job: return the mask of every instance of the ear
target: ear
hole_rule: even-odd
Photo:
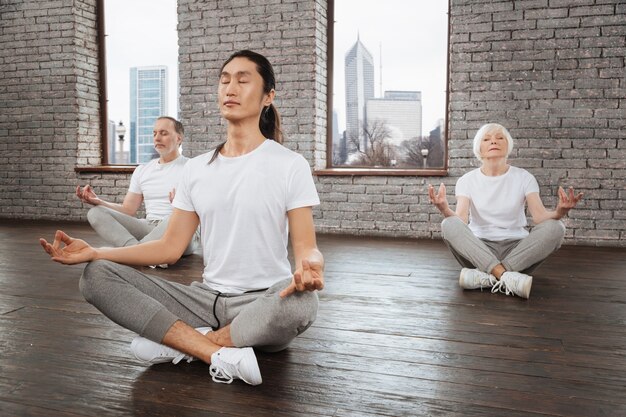
[[[268,106],[273,103],[273,102],[275,95],[275,90],[271,88],[270,92],[265,95],[263,103],[264,107]]]

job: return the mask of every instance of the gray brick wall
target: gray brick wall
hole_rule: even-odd
[[[555,207],[557,185],[573,186],[587,194],[582,203],[565,221],[568,226],[567,243],[626,246],[626,215],[624,211],[626,149],[626,74],[624,58],[626,54],[626,8],[623,1],[599,1],[589,0],[547,1],[451,0],[449,143],[449,176],[444,178],[390,177],[318,177],[318,185],[323,203],[317,214],[317,225],[324,232],[411,237],[439,237],[441,216],[429,205],[425,188],[428,183],[445,183],[452,197],[458,176],[479,165],[471,150],[472,139],[477,129],[486,122],[498,122],[508,127],[515,138],[517,148],[512,155],[511,163],[527,169],[537,177],[546,207]]]
[[[74,171],[75,166],[100,163],[98,99],[98,86],[95,0],[69,0],[47,1],[23,0],[3,0],[0,6],[0,218],[34,218],[68,220],[84,219],[86,210],[73,194],[77,183],[91,182],[104,197],[119,200],[126,190],[128,183],[127,175],[77,175]]]
[[[587,194],[581,205],[568,219],[568,243],[626,246],[625,176],[626,24],[626,8],[620,0],[530,0],[524,1],[452,0],[449,123],[449,176],[441,178],[365,176],[318,176],[316,180],[323,204],[314,211],[319,232],[428,238],[439,237],[440,215],[427,203],[425,184],[444,182],[452,195],[457,177],[477,165],[471,151],[471,138],[480,125],[491,120],[508,126],[518,143],[511,162],[537,175],[547,207],[553,207],[557,185],[573,185]],[[127,190],[129,175],[117,174],[75,175],[74,167],[99,161],[95,20],[95,0],[28,1],[4,0],[0,7],[0,217],[67,219],[84,218],[85,210],[72,196],[75,184],[90,181],[104,197],[120,201]],[[216,93],[219,66],[234,49],[250,48],[266,54],[275,66],[278,79],[277,107],[281,111],[287,146],[303,154],[314,168],[325,168],[326,96],[326,2],[322,0],[178,0],[181,98],[181,117],[188,131],[185,152],[192,157],[208,150],[224,138],[224,125],[220,122]]]
[[[458,175],[476,165],[471,149],[471,139],[479,126],[488,121],[498,122],[509,127],[517,146],[511,157],[511,163],[527,169],[537,177],[546,206],[554,207],[558,185],[575,187],[585,193],[585,198],[564,222],[568,225],[567,239],[569,243],[612,245],[626,246],[626,215],[624,211],[624,198],[626,194],[626,71],[624,58],[626,54],[626,6],[620,0],[464,1],[453,0],[451,14],[450,99],[449,123],[450,129],[450,178],[445,182],[451,185]]]

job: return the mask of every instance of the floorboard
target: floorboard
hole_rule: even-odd
[[[257,353],[264,384],[254,388],[238,381],[230,385],[213,383],[205,363],[164,364],[147,367],[133,358],[128,347],[134,335],[110,321],[82,299],[77,285],[83,266],[61,266],[50,261],[37,242],[39,237],[49,238],[60,228],[97,246],[104,244],[85,223],[2,220],[0,227],[0,416],[195,416],[199,415],[304,417],[409,416],[560,416],[574,417],[626,415],[626,249],[572,246],[562,248],[536,271],[530,300],[482,291],[462,291],[458,286],[459,266],[441,241],[332,236],[319,236],[319,245],[326,258],[326,288],[320,294],[320,309],[316,323],[281,353]],[[197,253],[166,269],[139,268],[145,272],[186,284],[200,279],[203,259]]]

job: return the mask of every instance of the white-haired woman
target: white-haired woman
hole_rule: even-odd
[[[513,139],[507,129],[500,124],[490,123],[481,127],[474,137],[473,150],[482,166],[463,175],[457,182],[455,190],[456,200],[456,211],[452,210],[448,205],[445,186],[441,184],[437,192],[430,184],[428,190],[430,200],[445,217],[442,226],[442,237],[455,257],[463,267],[458,281],[463,289],[491,288],[493,292],[501,291],[507,294],[529,298],[533,279],[529,274],[543,262],[547,257],[561,246],[566,229],[560,219],[572,209],[582,197],[582,193],[575,195],[572,187],[566,192],[559,186],[557,207],[553,210],[547,210],[541,201],[538,184],[534,176],[526,170],[509,165],[507,159],[514,146]],[[535,226],[528,232],[525,207],[527,206]]]

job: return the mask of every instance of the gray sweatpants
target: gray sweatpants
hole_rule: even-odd
[[[189,286],[145,274],[131,267],[108,261],[97,260],[87,265],[78,285],[85,299],[114,322],[149,339],[160,343],[168,330],[178,319],[195,328],[209,326],[215,329],[231,324],[230,332],[233,343],[238,347],[252,346],[267,351],[278,351],[286,348],[293,339],[308,328],[316,318],[318,306],[317,292],[299,292],[281,299],[279,292],[290,284],[290,279],[279,281],[268,289],[239,295],[221,294],[198,282],[194,282]]]
[[[141,243],[160,239],[166,231],[169,220],[169,216],[161,220],[152,220],[140,219],[105,207],[95,206],[88,211],[87,217],[89,222],[92,227],[102,238],[115,247],[120,247],[131,246]],[[183,256],[191,255],[199,246],[199,233],[196,232],[188,246],[184,251]]]
[[[547,220],[533,227],[528,236],[520,240],[514,239],[499,241],[492,241],[476,237],[466,224],[458,217],[452,216],[445,219],[442,223],[442,237],[454,256],[461,265],[468,268],[476,268],[484,272],[490,273],[496,265],[501,263],[507,271],[523,272],[529,274],[535,269],[551,254],[560,248],[565,234],[565,226],[560,220]]]

